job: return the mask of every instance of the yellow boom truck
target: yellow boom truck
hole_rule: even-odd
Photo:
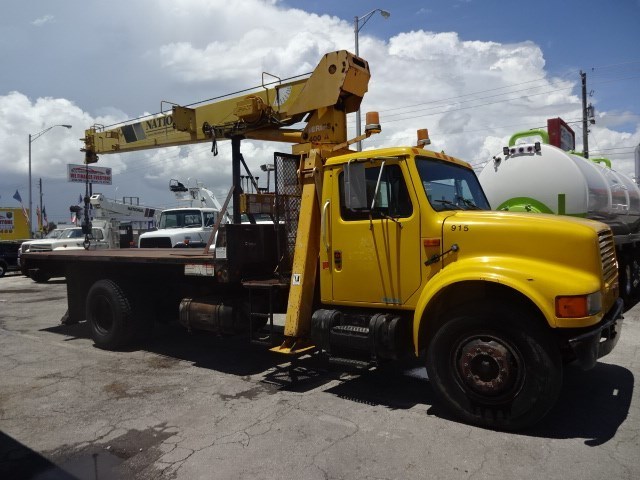
[[[347,366],[370,365],[411,355],[424,358],[430,383],[439,400],[463,421],[491,428],[510,430],[527,427],[544,416],[557,399],[562,383],[563,363],[576,360],[587,370],[614,347],[619,337],[621,317],[615,251],[611,230],[604,224],[581,219],[492,211],[472,169],[464,161],[423,148],[429,143],[426,130],[419,131],[417,146],[353,152],[348,146],[381,130],[375,114],[367,115],[366,134],[347,140],[346,116],[359,108],[370,78],[368,62],[345,51],[326,54],[308,78],[268,84],[251,94],[189,107],[175,106],[158,116],[108,129],[87,129],[84,148],[87,163],[97,162],[97,155],[202,142],[232,141],[232,187],[223,210],[233,198],[233,223],[215,225],[207,248],[98,250],[25,254],[26,269],[37,271],[64,264],[69,308],[64,323],[87,320],[96,346],[115,350],[144,335],[151,321],[177,319],[189,329],[245,335],[253,341],[265,341],[273,351],[292,357],[322,349],[333,363]],[[275,191],[269,193],[254,183],[251,193],[243,191],[243,180],[252,177],[239,149],[242,138],[292,143],[292,152],[274,154]],[[287,313],[283,330],[273,323],[273,312]],[[271,216],[272,222],[251,222],[258,214]]]

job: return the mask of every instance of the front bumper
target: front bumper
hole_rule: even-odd
[[[598,359],[606,355],[613,350],[619,340],[623,319],[622,315],[623,303],[622,299],[618,298],[611,309],[605,315],[600,323],[588,329],[581,331],[579,335],[569,338],[568,342],[579,364],[585,371],[594,367]]]

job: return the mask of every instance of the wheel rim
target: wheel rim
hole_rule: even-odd
[[[457,343],[452,360],[459,385],[472,396],[485,402],[500,403],[514,398],[521,388],[524,382],[524,363],[522,357],[516,348],[509,342],[504,339],[491,335],[472,335],[463,338]]]
[[[102,334],[106,334],[110,332],[114,323],[114,316],[111,304],[105,296],[100,296],[95,298],[92,307],[92,312],[93,322],[98,332]]]

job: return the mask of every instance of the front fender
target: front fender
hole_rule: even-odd
[[[590,317],[567,319],[558,319],[555,313],[555,298],[559,295],[581,295],[593,293],[601,290],[600,278],[595,274],[558,264],[541,262],[527,258],[491,256],[457,260],[447,265],[430,280],[419,297],[414,314],[413,337],[417,353],[420,348],[419,339],[422,321],[428,321],[426,314],[437,300],[436,296],[450,287],[463,282],[490,282],[508,287],[528,298],[539,310],[551,328],[576,328],[594,325],[602,319],[603,312]],[[455,303],[464,304],[464,298],[458,298]]]

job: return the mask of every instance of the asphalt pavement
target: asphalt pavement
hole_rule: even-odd
[[[327,371],[315,357],[302,358],[293,368],[283,357],[241,339],[204,334],[191,335],[175,325],[157,328],[150,342],[123,352],[109,352],[94,347],[85,323],[69,326],[59,324],[66,309],[66,284],[60,279],[40,285],[14,272],[0,279],[0,478],[13,479],[455,479],[640,479],[640,402],[634,389],[635,377],[640,375],[640,304],[626,312],[621,338],[615,350],[587,373],[569,365],[559,403],[541,423],[526,432],[504,433],[468,426],[448,417],[434,402],[434,396],[421,364],[409,363],[381,371],[374,370],[358,375]]]

